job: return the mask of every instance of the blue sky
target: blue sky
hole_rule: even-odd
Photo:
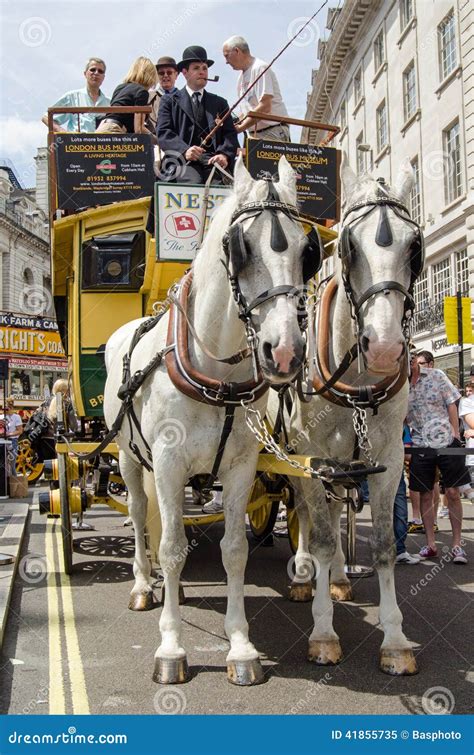
[[[1,25],[1,72],[0,156],[11,159],[24,186],[32,186],[35,182],[33,157],[37,146],[46,145],[46,128],[40,121],[41,116],[66,90],[83,87],[84,62],[95,54],[107,61],[107,72],[103,89],[108,96],[123,78],[133,60],[142,54],[155,61],[162,55],[171,55],[179,59],[184,48],[193,44],[204,45],[210,58],[216,60],[211,72],[220,76],[220,83],[209,85],[213,91],[225,97],[231,102],[235,100],[237,73],[225,64],[222,54],[222,42],[233,34],[240,34],[248,40],[253,54],[268,62],[323,2],[301,0],[159,0],[60,0],[4,0],[0,3]],[[319,36],[325,33],[327,5],[296,42],[292,44],[274,66],[289,114],[295,117],[304,117],[307,95],[311,86],[311,69],[317,67],[317,44]],[[180,76],[178,86],[184,85]]]

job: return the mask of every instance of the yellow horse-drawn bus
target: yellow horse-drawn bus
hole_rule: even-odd
[[[104,347],[111,334],[127,321],[156,313],[157,303],[166,301],[168,289],[183,276],[192,256],[183,251],[177,230],[185,215],[194,226],[193,255],[214,207],[224,196],[226,188],[206,187],[194,187],[158,183],[155,192],[155,224],[150,227],[150,205],[155,182],[152,147],[148,136],[141,134],[111,134],[53,133],[52,118],[57,112],[148,112],[150,108],[53,108],[49,108],[49,192],[52,260],[52,285],[58,325],[68,362],[70,392],[80,428],[74,435],[68,433],[62,397],[58,393],[56,458],[51,465],[51,491],[40,496],[40,511],[61,516],[65,570],[69,574],[73,568],[71,516],[76,515],[81,522],[84,511],[97,503],[104,503],[127,515],[126,499],[112,494],[122,484],[117,462],[118,448],[111,442],[97,457],[83,460],[81,454],[94,452],[105,432],[102,405],[105,380]],[[275,459],[263,459],[249,502],[248,513],[252,534],[261,539],[271,534],[281,500],[287,503],[290,543],[294,549],[297,543],[297,522],[291,511],[291,494],[275,473]],[[220,521],[224,514],[203,515],[200,507],[191,504],[185,515],[185,524]],[[336,238],[330,222],[322,221],[317,225],[322,239],[326,243]],[[327,126],[334,135],[338,128]],[[316,127],[321,124],[297,122]],[[335,156],[338,173],[338,152]]]

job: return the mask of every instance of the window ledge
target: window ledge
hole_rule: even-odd
[[[382,159],[385,155],[390,154],[391,150],[390,144],[386,144],[375,157],[374,162],[375,166],[378,166],[378,164]]]
[[[397,42],[398,47],[401,48],[402,44],[404,40],[407,36],[409,34],[410,30],[415,28],[417,24],[417,19],[414,15],[408,22],[405,27],[402,31],[399,38]]]
[[[416,121],[419,121],[421,117],[421,109],[417,108],[413,114],[406,121],[403,125],[400,131],[401,131],[402,136],[404,137],[406,132],[411,125]]]
[[[355,107],[352,114],[354,118],[361,107],[365,102],[365,98],[363,95],[359,100]]]
[[[387,70],[388,66],[386,61],[384,61],[379,67],[375,74],[375,75],[371,82],[374,87],[378,79],[379,79],[383,72]]]
[[[346,125],[341,131],[339,134],[339,141],[342,142],[343,138],[347,135],[348,131],[348,126]]]
[[[435,89],[435,93],[439,100],[443,91],[451,82],[455,78],[460,78],[462,70],[462,65],[458,65],[446,78],[441,82],[437,89]]]
[[[462,195],[458,197],[450,203],[444,207],[445,208],[441,211],[441,215],[443,215],[448,212],[450,211],[463,202],[466,198],[466,194],[462,194]]]

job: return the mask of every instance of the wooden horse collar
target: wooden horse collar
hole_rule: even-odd
[[[374,408],[395,396],[407,380],[407,368],[405,359],[400,370],[397,374],[387,376],[379,382],[369,385],[352,385],[345,383],[340,379],[334,381],[330,379],[333,377],[329,365],[330,329],[330,311],[338,286],[336,279],[332,278],[323,292],[319,305],[319,319],[316,349],[316,366],[319,373],[313,376],[313,386],[317,393],[333,403],[353,409],[353,402],[360,406],[366,406]]]
[[[170,311],[167,342],[167,347],[174,346],[166,354],[165,361],[169,377],[177,389],[189,397],[203,403],[220,406],[239,405],[242,401],[251,402],[261,398],[268,389],[268,386],[259,372],[258,381],[250,380],[242,383],[226,382],[211,378],[198,371],[191,363],[189,349],[189,332],[187,318],[189,295],[193,279],[193,274],[191,270],[181,281],[177,297],[181,307],[172,304]]]

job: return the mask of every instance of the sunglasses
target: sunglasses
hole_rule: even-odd
[[[166,70],[158,71],[158,76],[170,76],[174,74],[175,72],[174,68],[169,70]]]
[[[97,73],[102,75],[105,74],[105,70],[97,68],[91,68],[90,67],[89,72],[93,73]]]

